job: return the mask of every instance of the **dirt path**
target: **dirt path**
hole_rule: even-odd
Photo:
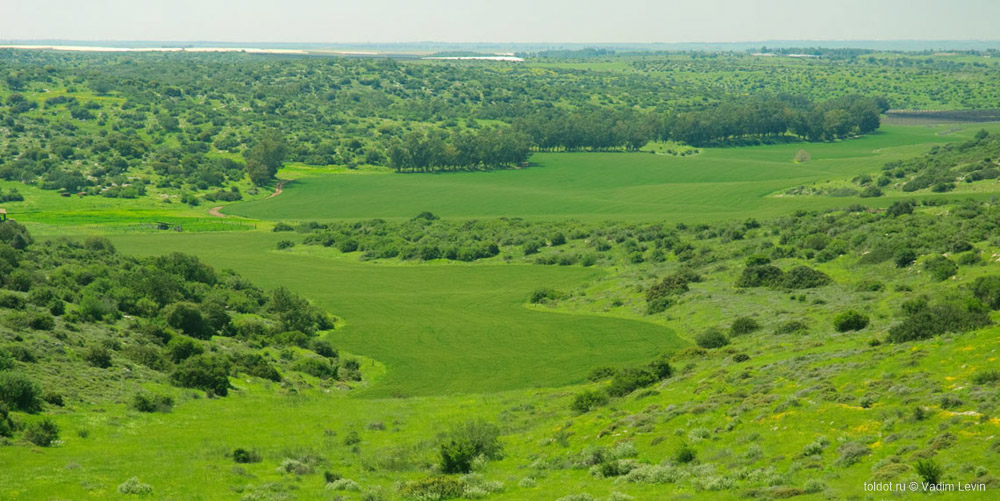
[[[220,205],[209,209],[208,213],[214,217],[225,218],[226,216],[219,211],[224,207]]]
[[[283,192],[283,189],[284,185],[289,181],[282,180],[284,181],[279,181],[276,185],[275,190],[272,194],[267,197],[269,199],[275,197],[279,195]]]

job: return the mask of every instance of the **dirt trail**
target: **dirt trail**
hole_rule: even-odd
[[[220,205],[212,208],[208,211],[210,215],[215,216],[213,217],[225,218],[226,216],[219,211],[224,207]]]
[[[284,186],[288,181],[283,180],[278,182],[273,193],[267,197],[269,199],[275,197],[279,195],[283,192],[283,188]]]

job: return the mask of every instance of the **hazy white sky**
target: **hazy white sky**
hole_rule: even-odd
[[[1000,0],[497,0],[51,0],[1,0],[0,39],[134,40],[179,41],[315,42],[401,42],[424,41],[465,42],[709,42],[780,40],[1000,39]]]

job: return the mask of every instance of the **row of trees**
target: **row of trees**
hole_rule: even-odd
[[[545,151],[560,149],[573,151],[585,148],[592,150],[623,149],[629,151],[637,150],[652,140],[675,140],[694,146],[730,144],[748,140],[773,139],[784,135],[811,141],[830,140],[872,132],[880,126],[880,114],[889,108],[885,99],[851,96],[815,103],[803,97],[781,95],[729,101],[706,109],[672,114],[646,113],[628,109],[585,108],[573,111],[552,108],[515,120],[513,128],[527,135],[535,148]]]
[[[450,135],[436,134],[428,134],[418,131],[411,132],[401,140],[395,140],[389,145],[387,153],[389,166],[399,172],[423,172],[489,169],[502,168],[524,164],[527,160],[530,153],[530,139],[526,134],[510,129],[483,129],[477,132],[462,132]]]

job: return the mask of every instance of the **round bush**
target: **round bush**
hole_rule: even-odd
[[[761,328],[760,324],[754,319],[750,317],[739,317],[733,321],[730,327],[730,335],[735,336],[747,334],[757,331]]]
[[[39,385],[33,380],[22,373],[13,371],[2,371],[0,374],[0,402],[10,407],[11,409],[26,412],[33,412],[41,409],[41,397],[42,391]]]
[[[710,349],[719,348],[729,344],[729,340],[719,329],[712,328],[703,332],[695,337],[696,344],[701,348]]]
[[[834,320],[834,327],[839,332],[855,331],[863,329],[869,324],[869,317],[861,313],[854,310],[848,310],[837,315]]]

